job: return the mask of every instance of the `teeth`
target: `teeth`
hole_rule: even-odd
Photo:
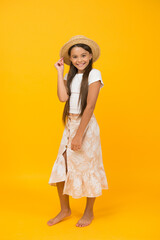
[[[83,66],[85,64],[76,64],[79,66]]]

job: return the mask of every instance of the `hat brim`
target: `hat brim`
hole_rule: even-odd
[[[93,62],[94,62],[99,58],[100,54],[100,48],[98,44],[94,41],[82,35],[77,35],[73,37],[61,47],[60,52],[60,58],[64,57],[64,63],[68,65],[70,65],[71,62],[69,58],[68,51],[70,47],[76,44],[81,43],[88,45],[91,49],[92,50],[93,58]]]

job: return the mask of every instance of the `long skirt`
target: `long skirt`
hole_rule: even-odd
[[[97,197],[102,195],[102,189],[108,189],[108,185],[106,176],[103,164],[102,155],[100,135],[100,129],[96,119],[94,113],[93,113],[88,123],[83,135],[82,144],[80,150],[71,150],[71,144],[72,140],[75,135],[81,121],[81,117],[79,118],[75,115],[68,116],[61,141],[57,157],[55,161],[52,169],[50,178],[48,183],[52,186],[57,186],[57,182],[65,181],[63,190],[63,194],[71,195],[73,198],[90,197]],[[65,160],[63,154],[66,149],[67,163],[67,173],[66,170],[66,165]]]

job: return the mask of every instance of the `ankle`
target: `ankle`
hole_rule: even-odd
[[[84,212],[84,214],[94,215],[93,214],[93,209],[86,208]]]
[[[71,211],[70,207],[65,208],[67,207],[63,208],[61,208],[61,212],[70,212]]]

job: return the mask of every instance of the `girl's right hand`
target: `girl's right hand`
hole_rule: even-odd
[[[63,73],[64,69],[64,64],[63,57],[57,61],[54,65],[57,70],[62,73]]]

